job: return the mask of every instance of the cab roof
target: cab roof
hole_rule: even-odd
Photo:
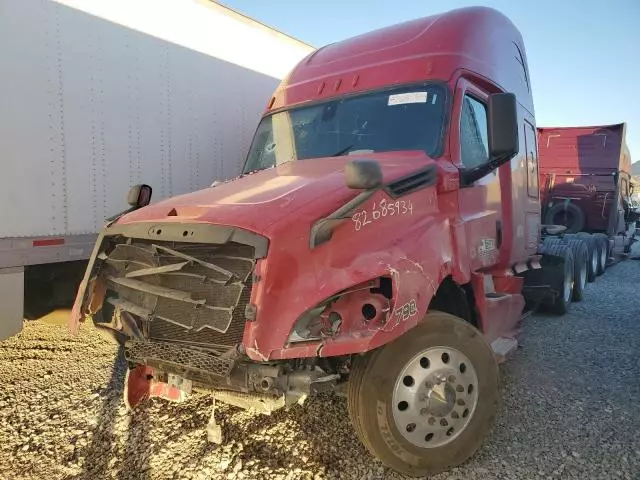
[[[451,82],[462,69],[471,72],[491,82],[499,90],[515,93],[520,103],[533,114],[533,105],[525,50],[520,32],[508,18],[496,10],[485,7],[470,7],[409,21],[377,30],[320,48],[303,59],[283,81],[269,104],[268,110],[279,109],[299,104],[393,85],[432,80]]]

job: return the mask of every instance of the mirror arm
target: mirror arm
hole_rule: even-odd
[[[138,207],[131,207],[127,209],[112,216],[107,218],[106,221],[107,224],[111,224],[122,216],[131,212],[138,209]]]
[[[312,226],[310,234],[310,250],[331,239],[334,227],[345,219],[350,217],[355,209],[364,203],[379,190],[382,186],[377,188],[363,191],[348,202],[343,205],[327,216],[316,221]]]
[[[486,163],[470,169],[462,169],[460,173],[460,183],[461,187],[471,186],[476,181],[484,177],[499,167],[512,159],[516,155],[501,155],[490,160]]]
[[[129,192],[127,200],[131,206],[127,209],[109,217],[105,219],[106,227],[110,226],[122,216],[144,207],[150,203],[151,196],[152,190],[150,186],[145,184],[141,184],[131,187]],[[149,196],[146,201],[142,206],[140,203],[140,195],[143,188],[149,189]],[[136,192],[135,201],[132,197],[133,192]]]

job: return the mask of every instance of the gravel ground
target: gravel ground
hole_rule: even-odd
[[[392,479],[401,478],[381,466],[360,446],[348,422],[345,400],[331,396],[313,399],[302,406],[268,416],[251,415],[232,407],[219,407],[217,417],[229,442],[220,447],[207,443],[205,430],[211,401],[206,395],[194,395],[185,403],[178,405],[156,401],[132,415],[126,412],[121,401],[124,370],[116,348],[105,342],[93,329],[86,325],[78,337],[71,337],[59,320],[29,321],[21,335],[0,344],[0,479],[208,479],[258,478],[307,479],[333,478]],[[545,478],[598,479],[640,479],[640,423],[638,419],[640,391],[640,262],[630,260],[614,266],[588,288],[587,298],[564,317],[536,315],[524,321],[520,350],[502,367],[504,404],[496,428],[487,445],[468,463],[434,479],[522,479]]]

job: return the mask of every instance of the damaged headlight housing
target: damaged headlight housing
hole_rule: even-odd
[[[325,299],[298,318],[293,327],[288,339],[289,343],[316,341],[332,337],[349,332],[369,329],[372,321],[376,325],[382,325],[387,317],[390,310],[390,301],[392,286],[390,279],[374,279],[353,286]]]
[[[327,315],[324,313],[327,308],[327,303],[323,303],[305,312],[296,322],[288,338],[288,342],[293,343],[319,340],[328,336],[335,335],[338,331],[342,322],[340,315],[336,312],[332,312]]]

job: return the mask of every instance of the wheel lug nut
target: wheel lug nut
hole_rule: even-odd
[[[426,408],[422,408],[420,411],[420,413],[423,417],[424,416],[428,415],[428,410]]]
[[[448,424],[447,420],[443,418],[443,419],[440,420],[440,425],[445,427],[449,425]]]
[[[457,385],[456,390],[459,392],[464,392],[464,387],[461,385]]]
[[[456,381],[456,377],[453,375],[451,375],[448,377],[448,381],[451,383],[455,383]]]
[[[459,419],[459,414],[455,411],[454,410],[451,414],[451,418],[454,419]]]
[[[425,384],[426,387],[430,389],[431,388],[433,388],[433,383],[429,381],[428,380]]]
[[[462,399],[458,399],[456,403],[460,406],[464,406],[465,404],[464,400]]]
[[[430,425],[434,425],[436,422],[436,421],[435,417],[430,417],[428,420],[428,424]]]

